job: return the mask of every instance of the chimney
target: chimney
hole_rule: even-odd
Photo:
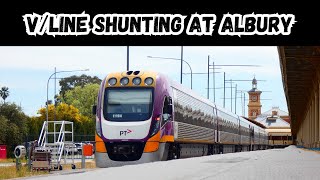
[[[279,113],[275,110],[272,111],[272,116],[277,116],[278,114],[276,113]]]

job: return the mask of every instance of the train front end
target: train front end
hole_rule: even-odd
[[[157,73],[134,71],[127,71],[129,72],[110,73],[103,81],[100,88],[96,108],[96,133],[95,137],[96,143],[96,147],[95,158],[97,167],[106,167],[141,163],[157,161],[161,160],[165,149],[160,144],[161,133],[160,132],[160,119],[159,115],[161,112],[158,107],[157,99],[159,94],[156,89],[157,83]]]

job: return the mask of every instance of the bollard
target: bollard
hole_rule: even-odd
[[[85,169],[85,160],[84,149],[84,145],[82,145],[82,154],[81,167],[83,169]]]
[[[21,164],[21,158],[23,158],[25,156],[26,152],[26,150],[24,146],[21,145],[17,146],[14,150],[14,154],[16,158],[16,168],[18,172],[20,170],[22,165]]]
[[[28,153],[27,159],[28,171],[31,171],[31,157],[33,150],[32,152],[33,145],[31,148],[29,145],[28,150],[27,155]]]
[[[92,156],[93,152],[93,146],[90,144],[84,144],[82,147],[82,161],[81,168],[85,168],[85,162],[86,156]]]
[[[21,163],[20,158],[16,158],[16,170],[19,171],[21,170]]]

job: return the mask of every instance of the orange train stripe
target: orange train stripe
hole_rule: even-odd
[[[159,142],[160,138],[160,130],[158,133],[153,136],[149,139],[148,138],[148,143],[150,141],[154,142],[155,141]]]
[[[165,135],[161,137],[163,138],[159,139],[161,140],[159,141],[163,143],[164,142],[174,142],[174,136],[170,135]]]
[[[157,151],[159,147],[159,142],[147,141],[145,145],[144,151],[145,153]]]
[[[160,131],[152,137],[147,141],[145,145],[144,152],[153,152],[157,150],[158,150],[159,146],[160,135]]]
[[[95,135],[96,146],[95,144],[96,148],[96,152],[106,153],[107,152],[105,144],[103,140],[96,134]]]

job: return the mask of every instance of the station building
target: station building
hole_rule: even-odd
[[[260,123],[264,125],[266,128],[266,130],[269,134],[269,145],[276,147],[281,147],[289,145],[293,144],[292,143],[292,139],[290,123],[290,118],[287,112],[286,112],[282,110],[278,108],[280,107],[271,107],[273,108],[263,113],[256,118],[255,121]]]
[[[254,76],[252,83],[252,89],[248,91],[249,96],[248,111],[248,120],[256,123],[260,125],[260,127],[264,127],[269,134],[269,145],[276,147],[281,147],[286,146],[292,144],[292,139],[290,123],[290,118],[288,113],[284,111],[279,109],[279,107],[272,107],[272,109],[262,113],[261,110],[262,105],[261,102],[261,96],[262,92],[257,87],[257,81]]]
[[[320,106],[319,104],[320,100],[320,46],[279,46],[278,51],[283,83],[284,90],[288,106],[289,113],[291,120],[291,127],[294,144],[302,147],[320,150],[320,116],[319,112]]]

